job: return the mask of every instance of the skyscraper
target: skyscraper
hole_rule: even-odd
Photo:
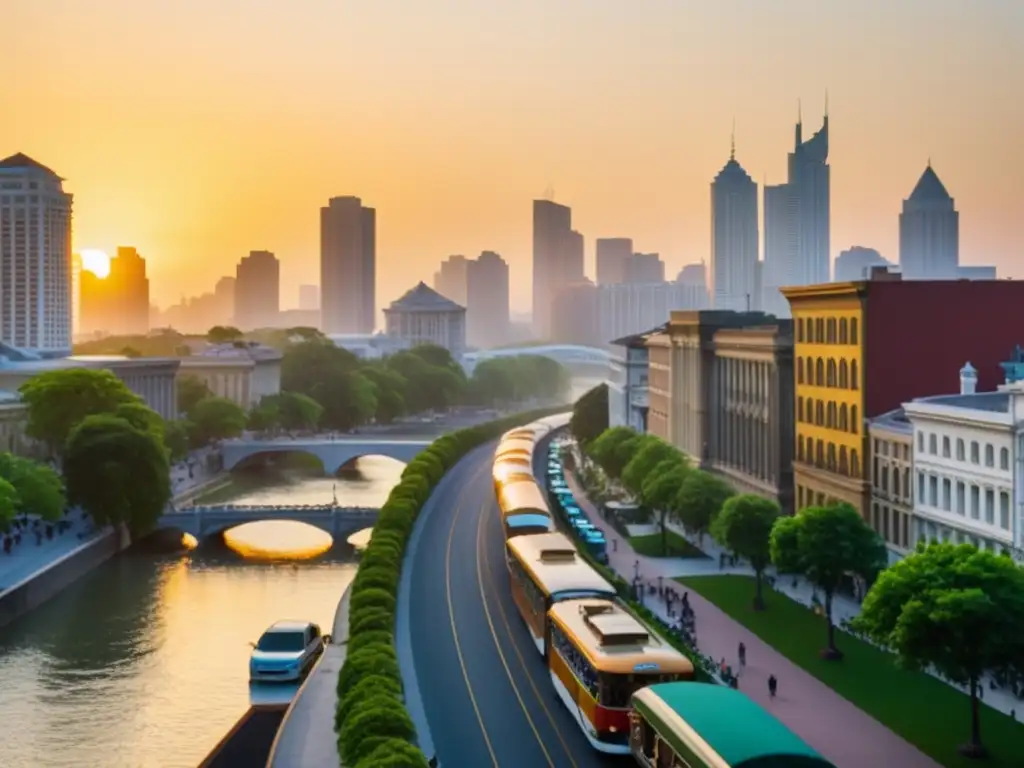
[[[827,283],[830,275],[830,168],[828,164],[829,140],[829,118],[826,104],[822,128],[807,140],[803,140],[802,118],[798,118],[795,130],[795,147],[788,157],[788,178],[786,184],[765,188],[765,223],[764,310],[782,317],[789,317],[789,304],[778,292],[779,287]]]
[[[83,270],[80,277],[81,327],[85,333],[100,333],[113,336],[136,335],[146,335],[150,327],[149,282],[146,272],[146,260],[132,247],[118,247],[116,255],[110,259],[110,268],[106,277],[99,277],[88,270]]]
[[[434,290],[458,304],[468,309],[467,298],[467,290],[468,270],[470,261],[464,255],[453,255],[442,261],[439,269],[434,276]]]
[[[72,334],[80,332],[81,313],[80,315],[82,258],[79,253],[72,253],[71,271]]]
[[[584,279],[584,251],[583,236],[571,228],[571,208],[548,200],[534,200],[533,205],[533,325],[535,335],[539,338],[547,338],[551,330],[552,301],[563,286],[579,282]]]
[[[278,259],[270,251],[251,251],[249,256],[243,258],[237,266],[234,290],[234,325],[243,331],[250,331],[255,329],[276,326],[280,310],[280,265]]]
[[[711,292],[714,309],[749,311],[760,306],[760,297],[756,295],[758,252],[758,186],[735,159],[735,146],[733,142],[730,158],[711,184],[712,223],[711,272],[712,283]]]
[[[634,253],[629,256],[625,263],[625,278],[623,282],[638,284],[645,284],[660,283],[665,281],[665,266],[658,253]]]
[[[633,242],[631,238],[598,238],[595,243],[596,253],[596,281],[598,285],[622,283],[626,281],[626,263],[633,254]]]
[[[318,311],[320,303],[320,288],[316,285],[304,284],[299,286],[299,293],[298,297],[299,305],[299,309],[305,311]]]
[[[467,262],[466,298],[466,317],[467,339],[470,346],[488,348],[506,343],[509,337],[510,305],[509,266],[501,256],[491,251],[484,251],[478,258]]]
[[[71,247],[72,195],[63,191],[62,179],[51,169],[20,153],[0,160],[0,321],[0,343],[5,354],[30,358],[63,356],[70,354],[72,346],[72,288]]]
[[[321,208],[321,325],[324,333],[345,334],[371,334],[376,326],[375,279],[376,267],[376,224],[375,209],[363,206],[360,198],[351,196],[331,198],[327,207]]]
[[[904,279],[955,279],[959,277],[959,215],[955,208],[954,201],[929,163],[908,198],[903,201],[903,209],[899,218],[900,251],[899,256],[900,266]]]

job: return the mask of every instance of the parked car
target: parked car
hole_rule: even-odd
[[[297,621],[279,621],[267,629],[256,643],[252,644],[253,649],[250,660],[250,681],[255,682],[289,682],[303,679],[317,662],[330,636],[322,635],[319,626],[311,622]]]

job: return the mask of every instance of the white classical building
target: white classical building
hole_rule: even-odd
[[[904,411],[913,428],[914,507],[915,541],[923,539],[973,543],[980,548],[1013,552],[1019,559],[1024,545],[1024,383],[1007,384],[995,392],[975,393],[977,371],[968,363],[961,372],[961,393],[924,398],[904,404]]]
[[[281,371],[282,353],[270,347],[254,343],[233,343],[210,345],[196,354],[182,359],[178,373],[179,377],[191,376],[203,381],[215,396],[228,399],[247,409],[260,402],[263,397],[279,394],[281,386]]]
[[[649,360],[649,351],[646,343],[649,337],[664,330],[666,324],[645,332],[614,340],[611,345],[623,348],[625,354],[613,356],[611,363],[613,372],[609,382],[609,426],[627,426],[641,433],[645,433],[647,429]]]
[[[387,335],[403,341],[411,345],[431,344],[446,348],[457,360],[466,348],[466,309],[435,291],[424,283],[420,282],[384,310]]]

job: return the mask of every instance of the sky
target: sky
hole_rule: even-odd
[[[133,246],[147,259],[153,300],[163,306],[207,290],[251,250],[271,249],[282,262],[282,308],[297,306],[298,285],[318,282],[319,209],[333,195],[357,195],[377,210],[378,304],[390,302],[420,279],[429,282],[443,257],[495,249],[511,264],[513,310],[530,309],[531,201],[553,190],[555,200],[572,206],[574,226],[584,234],[591,276],[595,237],[631,236],[638,251],[661,253],[671,276],[683,265],[708,259],[710,243],[710,181],[728,159],[731,127],[735,120],[737,158],[759,183],[783,181],[799,100],[806,134],[817,129],[829,93],[832,182],[832,256],[857,243],[898,259],[898,211],[930,159],[961,210],[961,263],[997,265],[1002,276],[1024,277],[1024,3],[1019,0],[631,0],[289,0],[183,0],[143,3],[132,0],[5,0],[1,40],[7,68],[0,80],[0,156],[22,151],[58,171],[75,197],[74,248]]]

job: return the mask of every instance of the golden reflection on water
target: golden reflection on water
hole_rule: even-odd
[[[198,539],[190,533],[183,533],[181,542],[183,547],[188,550],[193,550],[197,548],[199,544]]]
[[[225,545],[246,558],[261,559],[292,559],[301,560],[314,558],[329,550],[334,543],[331,535],[317,528],[304,523],[289,521],[258,521],[241,525],[224,532]]]
[[[365,550],[371,539],[373,531],[373,528],[365,528],[351,535],[347,540],[347,542],[356,549],[360,551]]]

